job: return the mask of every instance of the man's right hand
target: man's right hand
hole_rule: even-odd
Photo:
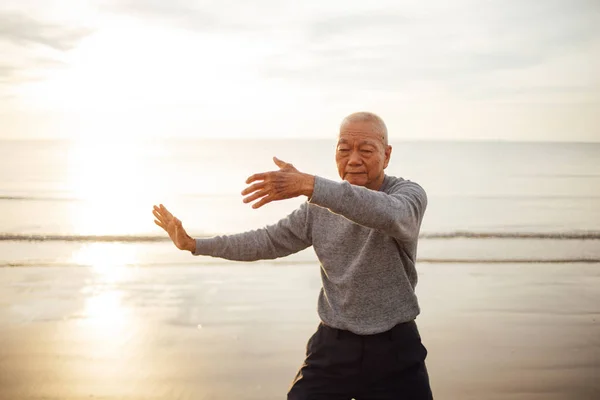
[[[156,219],[154,220],[155,224],[164,229],[167,233],[177,248],[181,250],[187,250],[193,253],[195,252],[196,248],[195,240],[189,236],[183,227],[181,221],[175,217],[168,211],[161,203],[160,206],[153,205],[153,214]]]

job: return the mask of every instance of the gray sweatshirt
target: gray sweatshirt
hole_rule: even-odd
[[[205,255],[240,261],[252,261],[282,257],[302,250],[312,245],[321,265],[322,288],[318,300],[318,313],[323,323],[329,326],[365,335],[387,331],[397,324],[415,319],[420,311],[414,290],[417,282],[415,263],[419,230],[427,204],[427,194],[417,183],[386,175],[380,190],[376,191],[344,182],[337,182],[316,176],[312,197],[289,215],[273,225],[243,233],[196,240],[196,255]]]

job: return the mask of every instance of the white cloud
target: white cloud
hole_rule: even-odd
[[[92,32],[91,28],[78,25],[69,21],[67,12],[63,14],[57,13],[56,4],[52,2],[42,3],[44,7],[39,7],[40,2],[24,1],[19,3],[7,0],[0,9],[0,54],[4,55],[0,61],[0,104],[6,105],[7,101],[16,98],[15,92],[20,85],[43,80],[47,77],[49,71],[64,66],[63,59],[64,54],[78,45],[80,41]]]
[[[65,27],[55,24],[37,20],[23,13],[15,12],[5,12],[0,14],[0,36],[6,41],[25,47],[32,45],[40,45],[49,47],[56,50],[68,50],[76,46],[79,41],[91,32],[86,29],[80,29]]]
[[[26,112],[26,108],[62,111],[89,112],[89,121],[102,121],[104,113],[117,113],[130,123],[143,114],[158,134],[178,125],[177,133],[196,134],[195,125],[209,126],[206,130],[221,135],[265,134],[280,135],[281,126],[291,120],[303,120],[287,130],[287,135],[304,135],[313,126],[335,126],[344,113],[366,108],[390,116],[389,124],[411,137],[508,138],[522,137],[559,139],[567,138],[566,127],[578,120],[595,121],[592,110],[600,104],[600,35],[600,3],[594,0],[469,0],[421,2],[416,0],[394,1],[285,2],[271,0],[254,2],[205,0],[144,1],[140,0],[100,1],[68,7],[61,1],[7,1],[0,10],[0,50],[7,49],[10,61],[0,61],[0,95]],[[580,139],[600,138],[600,130],[593,123],[576,123]],[[321,136],[320,130],[308,132],[312,136]],[[545,111],[553,114],[544,120]]]

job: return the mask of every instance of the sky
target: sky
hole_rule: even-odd
[[[600,141],[600,0],[372,0],[368,1],[196,0],[0,0],[0,138],[78,138],[233,137],[322,138],[334,136],[343,117],[353,111],[374,111],[385,120],[392,140],[513,140],[536,141]]]

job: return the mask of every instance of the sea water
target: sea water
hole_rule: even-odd
[[[301,171],[339,181],[334,158],[335,140],[220,140],[190,139],[122,141],[95,139],[88,140],[0,140],[0,266],[127,265],[211,264],[219,261],[208,257],[195,257],[177,251],[160,228],[153,223],[152,205],[162,203],[178,217],[192,236],[199,237],[233,233],[260,228],[278,221],[307,199],[299,198],[271,203],[255,211],[241,200],[246,178],[255,173],[278,169],[272,160],[274,156],[291,163]],[[427,191],[429,203],[422,226],[418,255],[421,262],[591,262],[600,260],[600,143],[444,142],[416,141],[412,142],[392,142],[393,151],[387,174],[415,181]],[[276,263],[315,263],[317,258],[309,249]]]

